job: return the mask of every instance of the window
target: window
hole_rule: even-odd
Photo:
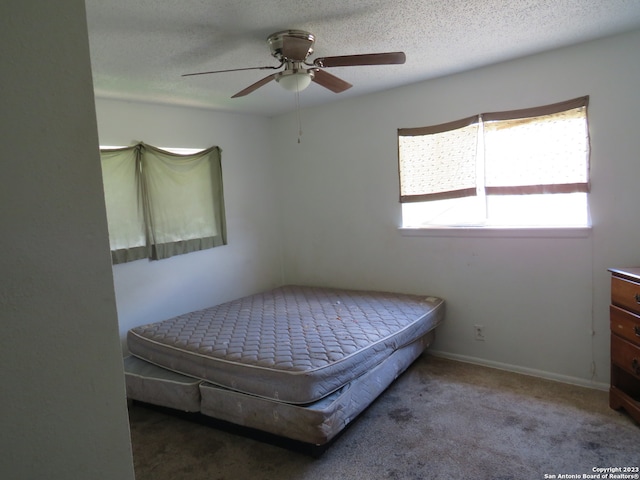
[[[160,259],[226,244],[225,220],[220,155],[220,150],[217,146],[192,154],[179,154],[141,143],[131,147],[100,149],[110,243],[113,263],[122,263],[143,258]]]
[[[484,227],[583,227],[589,224],[587,198],[589,190],[589,137],[587,117],[588,96],[561,103],[516,111],[485,113],[453,122],[429,127],[398,129],[400,193],[404,227],[457,226]]]

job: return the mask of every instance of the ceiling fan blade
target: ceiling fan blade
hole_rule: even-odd
[[[274,80],[277,74],[272,74],[258,81],[232,96],[231,98],[236,98],[248,95],[249,94],[273,80]]]
[[[222,73],[239,71],[252,70],[259,70],[276,69],[281,68],[284,62],[277,66],[272,66],[252,67],[232,69],[222,70],[211,71],[192,73],[184,74],[180,75],[183,77],[190,76],[203,75],[217,73]]]
[[[404,52],[392,52],[388,53],[383,53],[365,54],[325,57],[314,59],[314,65],[322,68],[329,67],[350,66],[373,65],[402,64],[406,62],[406,56]]]
[[[309,53],[309,49],[312,44],[308,39],[291,36],[287,36],[283,38],[282,51],[282,55],[288,59],[296,61],[304,61]]]
[[[335,93],[340,93],[352,87],[351,84],[323,70],[315,70],[314,75],[313,81]]]

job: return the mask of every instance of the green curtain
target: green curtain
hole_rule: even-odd
[[[183,155],[173,153],[139,142],[136,146],[116,149],[101,149],[101,155],[112,258],[114,264],[145,258],[160,259],[226,244],[226,227],[222,184],[221,153],[219,147],[213,147],[195,154]]]
[[[113,263],[122,263],[148,257],[149,253],[146,237],[140,171],[139,150],[136,146],[110,150],[101,150],[101,159],[110,244]]]

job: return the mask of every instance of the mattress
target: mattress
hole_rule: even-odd
[[[270,401],[296,405],[310,405],[334,393],[382,363],[395,352],[423,337],[437,326],[444,318],[444,302],[441,298],[393,293],[359,291],[317,287],[286,286],[133,329],[128,332],[127,343],[132,355],[168,370],[205,381],[214,386]]]

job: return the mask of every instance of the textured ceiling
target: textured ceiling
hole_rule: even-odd
[[[314,83],[300,94],[300,106],[306,107],[412,83],[629,30],[640,28],[640,0],[364,0],[347,2],[336,0],[86,0],[94,85],[97,97],[128,99],[212,108],[221,110],[270,116],[295,109],[295,96],[272,82],[243,98],[231,99],[232,95],[273,72],[256,70],[188,77],[182,77],[182,73],[272,65],[279,64],[270,54],[266,39],[271,33],[291,29],[307,30],[316,36],[315,50],[311,57],[402,51],[408,56],[405,65],[337,67],[326,70],[354,85],[351,89],[337,95]]]

